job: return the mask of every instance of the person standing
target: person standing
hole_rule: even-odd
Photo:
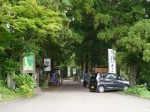
[[[52,75],[53,85],[56,85],[57,84],[57,80],[56,71],[53,71]]]
[[[98,85],[99,82],[100,84],[100,80],[101,78],[100,73],[97,73],[96,80]]]
[[[83,87],[86,87],[88,83],[88,74],[87,73],[83,73]]]
[[[58,70],[56,71],[57,81],[57,82],[58,87],[61,83],[60,79],[61,81],[60,70]]]

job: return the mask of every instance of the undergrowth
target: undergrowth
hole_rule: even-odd
[[[140,97],[143,98],[149,99],[150,97],[150,90],[149,92],[145,85],[136,85],[138,86],[131,87],[125,91],[123,92],[127,94],[132,94]]]

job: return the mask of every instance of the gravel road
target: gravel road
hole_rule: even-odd
[[[150,100],[138,98],[138,97],[127,95],[122,94],[118,92],[114,92],[96,93],[98,92],[93,93],[89,92],[89,88],[84,88],[76,81],[69,80],[65,80],[63,85],[59,87],[50,87],[49,89],[39,93],[39,94],[31,98],[24,98],[11,101],[4,102],[0,102],[0,112],[150,112]]]

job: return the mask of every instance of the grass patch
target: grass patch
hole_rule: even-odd
[[[1,97],[0,101],[5,101],[15,99],[20,97],[20,95],[13,90],[11,90],[5,87],[0,87],[0,93]]]
[[[0,102],[10,100],[15,99],[20,97],[20,95],[13,90],[10,89],[6,87],[6,82],[1,80],[0,81]]]
[[[16,89],[14,90],[8,88],[6,82],[7,81],[1,80],[0,81],[0,101],[5,101],[15,99],[21,97],[31,97],[35,95],[35,82],[33,78],[34,77],[29,76],[31,75],[25,74],[18,74],[20,75],[16,75],[14,79],[16,85]]]
[[[124,92],[124,93],[129,94],[135,95],[141,97],[141,98],[150,99],[150,91],[145,87],[147,86],[142,85],[138,85],[133,87],[132,87],[128,89],[125,91]]]

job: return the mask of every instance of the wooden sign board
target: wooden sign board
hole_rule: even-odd
[[[107,73],[108,72],[108,68],[95,68],[95,73],[99,72],[103,73]]]

